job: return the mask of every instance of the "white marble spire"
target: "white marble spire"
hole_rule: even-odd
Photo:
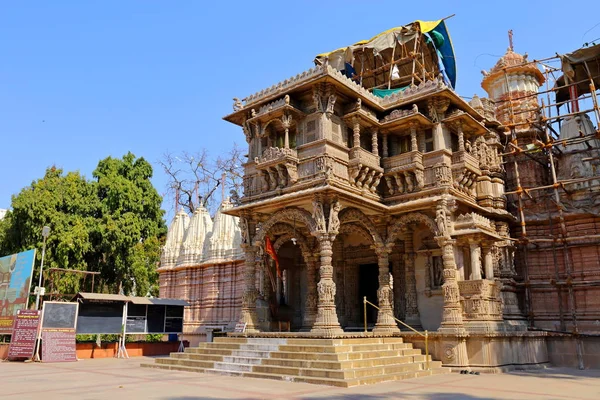
[[[183,242],[185,234],[189,224],[190,218],[184,210],[180,210],[175,216],[168,230],[167,237],[165,244],[163,247],[161,255],[161,263],[160,270],[169,269],[174,267],[177,261]]]
[[[187,228],[177,262],[177,266],[192,266],[200,264],[203,258],[203,248],[206,237],[212,232],[213,224],[207,209],[202,206],[198,206],[195,211]]]
[[[214,221],[213,231],[206,239],[204,245],[204,252],[203,262],[216,262],[241,258],[244,256],[241,248],[241,232],[238,224],[239,220],[237,217],[231,216],[223,213],[223,211],[232,208],[233,206],[229,199],[225,199],[221,204],[215,216]]]

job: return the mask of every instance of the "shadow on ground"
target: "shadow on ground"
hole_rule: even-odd
[[[600,370],[595,369],[581,370],[573,368],[566,368],[550,367],[545,369],[532,370],[514,371],[509,372],[510,375],[529,377],[561,379],[568,379],[573,380],[589,378],[600,378]]]
[[[335,394],[316,396],[308,396],[286,397],[286,399],[304,400],[315,399],[342,400],[372,400],[395,399],[413,399],[436,400],[493,400],[496,398],[490,397],[483,397],[473,396],[462,393],[452,393],[442,392],[430,394],[424,393],[404,393],[395,391],[376,394]],[[225,399],[220,397],[182,396],[178,397],[170,397],[164,399],[166,400],[220,400]],[[239,400],[255,400],[262,399],[261,397],[247,397]],[[276,397],[272,395],[266,395],[264,399],[275,399]]]

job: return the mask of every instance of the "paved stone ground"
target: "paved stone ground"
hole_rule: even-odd
[[[579,371],[574,369],[554,368],[529,372],[477,376],[456,374],[442,375],[346,389],[300,383],[148,369],[139,367],[140,362],[149,360],[141,358],[132,358],[128,360],[109,359],[85,360],[74,363],[51,364],[17,363],[0,362],[0,399],[108,399],[112,400],[127,399],[195,400],[200,399],[332,399],[340,400],[419,399],[439,400],[446,399],[600,399],[600,370]]]

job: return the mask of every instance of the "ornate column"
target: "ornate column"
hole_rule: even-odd
[[[371,136],[372,142],[372,153],[377,156],[378,156],[378,131],[377,129],[373,129],[372,134],[372,138]]]
[[[315,224],[311,233],[318,239],[320,259],[319,280],[317,287],[318,298],[317,305],[317,316],[311,332],[314,332],[325,335],[335,335],[343,332],[338,321],[335,303],[336,286],[333,280],[332,249],[332,244],[339,230],[340,225],[338,215],[341,206],[337,200],[333,200],[330,205],[328,218],[325,217],[323,199],[317,196],[313,200],[313,217]]]
[[[455,241],[447,237],[441,237],[438,241],[443,252],[442,256],[444,269],[443,273],[444,277],[444,283],[442,287],[444,295],[444,300],[443,313],[440,331],[450,331],[454,333],[464,332],[464,325],[462,315],[462,310],[460,302],[460,294],[457,279],[457,271],[454,256],[454,251]]]
[[[494,278],[494,261],[493,257],[492,248],[491,246],[484,246],[483,249],[484,266],[485,276],[486,279],[491,280]]]
[[[305,303],[305,310],[302,330],[310,331],[315,323],[317,312],[317,302],[318,298],[316,278],[318,256],[311,255],[306,258],[307,262],[307,295]]]
[[[247,244],[243,244],[242,246],[245,256],[244,279],[244,292],[242,296],[242,309],[240,322],[246,323],[246,333],[258,332],[258,317],[256,311],[256,302],[258,295],[255,284],[255,267],[256,247]]]
[[[417,124],[415,123],[411,123],[410,125],[411,145],[411,151],[416,151],[418,150],[417,133]]]
[[[405,292],[406,304],[405,322],[412,327],[420,327],[421,324],[417,300],[416,282],[415,273],[415,255],[413,245],[413,235],[411,231],[410,233],[406,234],[404,240],[404,249],[405,253],[404,257],[405,269],[405,282],[406,288]]]
[[[258,332],[258,318],[256,310],[256,301],[258,297],[258,292],[256,288],[256,270],[255,266],[257,251],[257,247],[252,245],[255,231],[255,225],[251,214],[245,213],[239,220],[239,224],[242,240],[241,246],[244,251],[245,260],[244,271],[244,291],[242,295],[242,306],[240,322],[246,323],[246,332]]]
[[[458,134],[458,149],[459,151],[463,151],[465,150],[464,139],[464,135],[462,127],[462,123],[459,121],[458,121],[456,126]]]
[[[430,117],[435,124],[433,128],[433,144],[434,150],[439,150],[445,148],[444,132],[444,128],[441,122],[445,117],[445,113],[449,107],[450,103],[449,99],[442,97],[435,97],[428,102],[428,104]]]
[[[481,249],[479,243],[471,242],[470,243],[471,269],[471,273],[470,280],[478,280],[482,279],[481,272]]]
[[[380,309],[377,316],[377,321],[373,333],[390,333],[399,332],[399,329],[394,319],[393,302],[393,291],[390,283],[389,262],[389,251],[383,246],[376,250],[378,258],[379,276],[378,275],[379,287],[377,292],[378,300],[378,306]]]
[[[292,116],[290,115],[283,115],[281,119],[283,126],[285,130],[284,142],[284,146],[287,150],[290,146],[289,137],[289,129],[291,125],[292,121]]]
[[[353,123],[353,147],[360,147],[360,125],[358,119],[359,118],[354,117],[352,121]]]
[[[387,156],[388,158],[388,135],[382,132],[382,157],[386,158]]]

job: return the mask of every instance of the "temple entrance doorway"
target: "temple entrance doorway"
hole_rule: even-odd
[[[358,287],[359,299],[359,303],[361,307],[360,320],[361,324],[364,324],[363,297],[366,296],[368,301],[374,304],[378,304],[377,291],[379,283],[378,280],[378,264],[361,264],[359,267],[359,283]],[[377,309],[367,304],[367,324],[374,324],[377,320]]]
[[[278,253],[281,271],[281,278],[277,278],[279,289],[275,295],[277,303],[273,312],[283,318],[290,318],[290,329],[293,331],[299,331],[302,327],[305,310],[307,280],[306,267],[299,245],[294,245],[290,240],[281,246]]]

